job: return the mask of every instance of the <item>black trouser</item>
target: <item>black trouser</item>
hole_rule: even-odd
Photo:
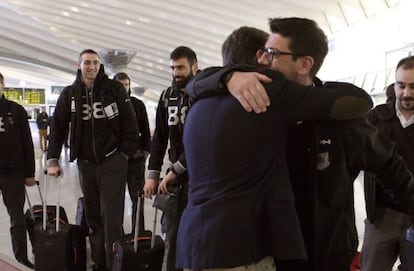
[[[182,187],[179,198],[179,206],[177,215],[171,215],[164,212],[164,215],[166,230],[165,249],[163,261],[162,271],[183,270],[175,268],[176,256],[176,248],[178,228],[179,224],[183,211],[187,204],[188,198],[188,178],[186,174],[183,176],[179,175],[179,182],[182,183]],[[186,178],[186,181],[181,179]]]
[[[275,263],[277,271],[317,271],[312,267],[310,263],[305,260],[282,260],[274,258]]]
[[[3,201],[7,209],[8,213],[10,217],[10,231],[12,243],[13,250],[16,260],[21,261],[27,259],[27,244],[26,227],[24,214],[25,190],[25,183],[24,176],[22,172],[13,172],[9,173],[0,173],[0,187],[2,191]]]
[[[92,258],[95,263],[107,269],[111,269],[113,260],[112,249],[112,243],[124,234],[123,229],[124,204],[125,200],[125,189],[127,170],[127,161],[120,153],[116,153],[106,159],[101,163],[96,164],[85,161],[77,160],[81,188],[84,195],[85,203],[85,213],[88,224],[92,231],[89,237],[91,246]]]
[[[137,206],[138,200],[138,192],[142,192],[145,180],[145,157],[144,156],[134,159],[129,159],[128,163],[128,167],[127,182],[129,194],[132,202],[132,233],[134,233],[136,217]],[[145,227],[144,218],[144,201],[141,201],[141,205],[139,209],[139,216],[140,214],[139,221],[139,227],[140,231],[144,231]]]

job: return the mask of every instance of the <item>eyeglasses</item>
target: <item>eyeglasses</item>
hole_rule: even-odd
[[[264,48],[263,51],[264,53],[267,57],[270,62],[272,62],[275,56],[276,58],[282,55],[288,55],[300,57],[298,56],[303,56],[304,55],[296,54],[294,53],[281,51],[273,48]]]

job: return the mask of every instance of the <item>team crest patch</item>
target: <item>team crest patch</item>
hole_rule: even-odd
[[[104,108],[105,113],[108,119],[111,119],[119,115],[119,111],[116,103],[115,102],[105,107]]]
[[[319,153],[318,156],[317,166],[317,170],[323,170],[330,166],[329,152],[322,152],[324,153]]]

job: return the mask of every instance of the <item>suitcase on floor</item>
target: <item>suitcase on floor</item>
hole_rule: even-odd
[[[63,221],[57,220],[48,223],[46,217],[43,216],[42,224],[36,225],[34,229],[34,237],[35,245],[34,249],[35,259],[35,271],[86,271],[86,239],[79,227],[80,226],[68,224]],[[55,218],[60,217],[60,180],[58,180],[58,186],[56,212]],[[46,213],[46,181],[43,189],[45,198],[43,204],[43,209]]]
[[[414,227],[412,226],[410,226],[406,231],[406,247],[407,265],[408,271],[414,271]]]
[[[87,223],[86,218],[84,206],[84,199],[85,198],[81,197],[78,199],[77,206],[77,210],[75,219],[76,223],[76,225],[78,225],[85,236],[88,236],[89,234],[89,227]]]
[[[44,212],[43,209],[43,199],[38,180],[36,181],[36,185],[38,189],[42,205],[36,205],[32,206],[27,191],[25,191],[27,201],[29,208],[26,212],[25,215],[26,226],[31,244],[34,250],[34,229],[35,225],[41,224],[42,222]],[[50,222],[54,222],[56,218],[56,206],[52,205],[46,205],[46,219],[47,223]],[[60,212],[59,210],[61,222],[68,224],[68,219],[65,211],[63,207],[60,207]]]
[[[155,235],[157,220],[157,209],[155,208],[153,231],[140,231],[139,226],[139,208],[137,208],[137,216],[135,227],[134,235],[128,234],[115,241],[113,245],[114,258],[113,263],[112,271],[132,271],[130,270],[139,271],[143,270],[154,271],[161,271],[164,252],[164,243],[162,239],[159,235]],[[139,195],[138,202],[139,207],[143,199],[142,195]]]

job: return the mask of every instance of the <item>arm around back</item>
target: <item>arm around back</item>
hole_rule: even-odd
[[[330,82],[317,88],[303,86],[287,80],[281,73],[265,69],[260,69],[261,73],[271,79],[266,81],[264,85],[270,100],[270,104],[275,103],[281,109],[286,110],[283,118],[291,118],[292,120],[303,119],[337,119],[341,120],[361,117],[367,113],[372,107],[372,101],[369,95],[363,90],[351,84],[335,82]],[[249,84],[245,81],[240,85],[240,76],[249,76],[249,75],[238,73],[237,79],[235,78],[236,71],[251,72],[259,69],[249,66],[239,65],[222,68],[223,67],[215,67],[207,69],[201,72],[194,77],[187,86],[187,91],[192,98],[198,99],[216,95],[228,94],[228,91],[240,101],[245,109],[253,108],[256,113],[265,112],[261,108],[268,106],[259,88],[253,88],[250,86],[260,86],[264,82],[255,76],[250,76],[253,81]],[[231,81],[236,81],[238,89],[231,89],[227,90]],[[234,73],[229,82],[226,79],[230,73]],[[293,114],[285,114],[290,111]]]
[[[280,73],[269,70],[264,70],[261,72],[272,79],[272,83],[264,84],[271,103],[267,110],[275,114],[275,118],[288,121],[305,120],[333,120],[331,119],[341,120],[358,118],[363,116],[369,111],[372,106],[372,101],[369,95],[363,90],[353,85],[345,83],[329,83],[322,86],[304,86],[288,80]]]

